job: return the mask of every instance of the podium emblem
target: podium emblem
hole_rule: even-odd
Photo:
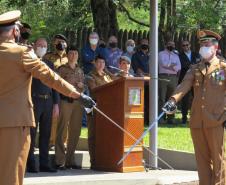
[[[141,105],[141,88],[129,88],[129,94],[128,99],[129,105]]]

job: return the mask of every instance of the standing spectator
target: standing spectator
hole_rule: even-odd
[[[57,128],[56,144],[55,147],[56,154],[55,158],[57,167],[62,170],[66,168],[74,168],[72,169],[79,168],[75,165],[74,154],[75,150],[79,139],[82,123],[83,108],[80,103],[80,102],[71,98],[61,95],[60,106],[60,113],[59,122]],[[61,66],[58,70],[60,76],[75,87],[81,93],[84,89],[84,74],[82,70],[78,65],[78,51],[73,45],[67,49],[68,63]],[[65,152],[64,140],[63,136],[64,132],[68,127],[68,137],[66,151],[66,155]]]
[[[21,37],[20,36],[20,41],[19,42],[23,44],[28,44],[28,39],[30,38],[31,34],[31,30],[32,30],[30,25],[26,23],[22,23],[22,25],[20,29]]]
[[[190,41],[183,40],[181,46],[182,46],[182,50],[179,55],[180,60],[181,64],[181,71],[179,76],[179,80],[178,83],[180,84],[182,81],[186,73],[190,67],[192,65],[197,64],[200,60],[200,56],[196,53],[191,51],[190,46],[191,46],[189,42]],[[188,111],[190,107],[192,99],[193,94],[191,89],[182,99],[181,104],[182,120],[182,124],[186,124],[187,120],[187,117]]]
[[[67,63],[68,61],[68,59],[66,53],[67,44],[67,40],[65,36],[61,34],[56,34],[53,38],[53,43],[54,51],[52,52],[47,53],[44,57],[44,60],[51,61],[54,65],[54,69],[56,70],[62,65]],[[51,130],[50,143],[50,149],[54,151],[54,147],[56,138],[56,130],[58,121],[58,117],[53,117],[52,122]],[[64,136],[64,140],[66,144],[67,136],[67,130],[65,130]]]
[[[143,39],[140,41],[140,45],[138,49],[133,55],[131,61],[132,68],[135,74],[135,76],[141,76],[141,77],[149,74],[149,44],[147,39]],[[148,124],[149,120],[149,83],[145,83],[144,90],[144,120],[145,124]]]
[[[128,40],[127,40],[125,44],[126,50],[126,52],[122,55],[125,55],[129,57],[131,60],[134,53],[135,53],[135,49],[136,45],[135,46],[135,41],[131,39],[130,39]]]
[[[107,71],[105,71],[105,60],[102,56],[98,55],[96,57],[94,65],[95,65],[94,69],[88,74],[87,78],[87,82],[89,89],[91,92],[91,96],[93,96],[92,93],[92,89],[96,88],[97,87],[108,83],[112,81],[113,81],[113,77],[111,76],[112,74]],[[95,123],[93,120],[95,112],[94,112],[87,114],[88,122],[88,144],[90,157],[91,169],[95,168],[95,146],[96,142],[95,131]]]
[[[165,50],[159,52],[159,78],[161,79],[159,82],[159,107],[161,108],[166,100],[171,96],[174,91],[176,87],[178,82],[178,78],[177,75],[178,73],[181,69],[181,65],[179,57],[175,52],[174,54],[175,44],[173,41],[169,41],[166,43]],[[168,115],[167,118],[168,125],[173,123],[173,115]]]
[[[16,21],[20,18],[21,12],[17,10],[15,11],[11,11],[0,15],[0,41],[1,39],[0,48],[0,92],[1,96],[0,117],[0,146],[4,147],[0,153],[0,185],[22,185],[24,176],[27,158],[30,146],[30,128],[35,126],[35,122],[33,110],[33,104],[31,98],[31,89],[32,77],[38,78],[47,85],[55,89],[66,96],[77,99],[87,108],[92,108],[94,104],[93,100],[89,97],[79,93],[75,88],[55,73],[43,62],[37,57],[32,49],[25,46],[18,45],[14,40],[21,35]]]
[[[32,99],[34,106],[34,111],[36,127],[30,129],[31,137],[31,144],[27,164],[27,171],[33,173],[37,173],[38,171],[36,167],[35,157],[34,152],[36,133],[38,126],[39,128],[39,170],[42,172],[55,172],[57,171],[49,166],[49,142],[51,130],[52,112],[57,116],[59,113],[58,103],[59,101],[59,96],[57,92],[43,84],[39,79],[33,78],[32,83]],[[37,56],[41,59],[46,54],[47,48],[47,41],[43,38],[38,38],[34,45],[34,50]],[[49,61],[43,61],[53,70],[54,68],[53,63]],[[55,110],[53,112],[53,103],[58,106],[54,106]]]
[[[81,55],[82,57],[82,63],[83,69],[85,74],[88,74],[94,67],[94,61],[96,56],[99,55],[100,55],[104,58],[106,58],[106,48],[102,47],[99,47],[98,45],[99,39],[99,35],[95,32],[91,32],[89,36],[89,43],[83,48],[82,49]]]
[[[225,138],[224,133],[226,117],[225,111],[226,105],[225,101],[226,83],[226,63],[221,59],[217,58],[216,53],[217,50],[213,43],[220,40],[221,36],[216,33],[209,30],[200,30],[197,35],[201,45],[199,52],[202,58],[202,60],[197,64],[192,66],[187,72],[183,80],[163,108],[167,114],[168,113],[175,112],[176,107],[175,105],[193,86],[194,92],[194,98],[192,106],[191,120],[189,125],[194,146],[195,153],[199,178],[199,185],[225,185],[225,167],[224,142]]]
[[[132,57],[132,67],[136,76],[141,76],[148,75],[149,73],[149,44],[147,39],[142,39],[140,43],[140,46],[138,50],[136,51]]]
[[[107,68],[109,66],[117,67],[117,68],[119,67],[118,64],[119,59],[122,54],[123,53],[121,49],[118,48],[118,41],[117,37],[112,35],[112,36],[109,37],[108,44],[107,53],[106,64]],[[115,73],[116,71],[110,68],[109,69],[110,72]]]

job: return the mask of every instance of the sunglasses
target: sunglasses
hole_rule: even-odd
[[[189,44],[185,44],[181,46],[184,46],[182,47],[189,46]]]

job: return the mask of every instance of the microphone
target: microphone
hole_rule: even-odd
[[[120,72],[124,72],[124,71],[116,67],[112,66],[108,66],[109,68],[114,69]]]

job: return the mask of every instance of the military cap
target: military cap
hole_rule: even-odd
[[[120,62],[122,60],[128,61],[126,62],[130,64],[131,63],[131,59],[127,56],[126,55],[122,55],[120,58]]]
[[[200,41],[207,41],[205,40],[214,41],[214,40],[219,41],[221,38],[222,37],[218,34],[212,31],[208,30],[200,30],[197,32],[197,36]]]
[[[21,12],[18,10],[13,10],[15,11],[11,11],[1,14],[0,17],[0,25],[1,27],[5,26],[9,26],[14,25],[19,18],[20,18]]]
[[[66,37],[62,34],[56,34],[54,37],[54,39],[61,39],[65,41],[66,43],[67,41]]]

